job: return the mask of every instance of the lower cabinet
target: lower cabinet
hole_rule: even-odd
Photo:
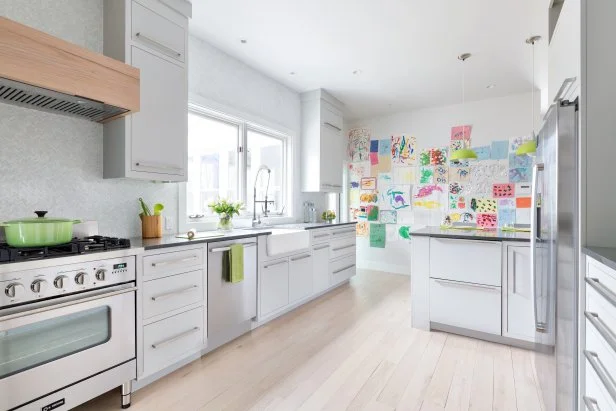
[[[535,341],[533,290],[530,268],[530,247],[524,246],[506,246],[506,282],[507,286],[506,291],[506,321],[503,328],[503,336],[529,341]]]
[[[289,303],[289,264],[288,259],[284,259],[265,263],[262,267],[261,272],[260,311],[262,317],[267,315],[285,306]]]
[[[290,257],[289,262],[289,303],[291,304],[309,297],[313,292],[313,257],[309,252],[307,253]]]
[[[354,254],[348,256],[337,259],[330,262],[331,274],[331,285],[336,285],[348,280],[356,274],[356,257]]]
[[[330,257],[329,259],[330,251],[330,244],[320,244],[312,247],[313,269],[313,290],[315,294],[320,293],[326,290],[330,287]]]

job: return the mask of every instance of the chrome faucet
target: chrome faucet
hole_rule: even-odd
[[[255,177],[254,189],[253,194],[253,214],[252,227],[257,227],[261,225],[260,216],[257,216],[256,208],[257,202],[257,183],[259,175],[261,171],[267,171],[268,177],[266,188],[264,201],[258,201],[264,203],[263,216],[266,217],[268,216],[268,198],[267,194],[269,187],[270,180],[271,174],[271,169],[265,165],[261,165],[258,170]]]

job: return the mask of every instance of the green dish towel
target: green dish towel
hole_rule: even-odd
[[[227,276],[226,280],[232,283],[236,283],[240,282],[244,280],[244,246],[241,244],[235,244],[230,246],[230,249],[228,253],[228,265]]]

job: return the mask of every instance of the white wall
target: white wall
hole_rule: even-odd
[[[427,148],[449,145],[451,126],[466,124],[472,124],[472,146],[486,145],[493,141],[528,135],[531,130],[531,92],[505,97],[467,103],[463,109],[462,104],[424,109],[361,120],[349,126],[371,128],[373,136],[382,138],[395,134],[405,133],[416,137],[418,151]],[[410,270],[410,246],[406,240],[388,243],[384,249],[370,247],[368,238],[358,238],[358,266],[366,268],[408,274]],[[538,131],[541,125],[539,109],[540,95],[536,93],[535,129]]]

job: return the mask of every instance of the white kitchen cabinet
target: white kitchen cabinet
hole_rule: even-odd
[[[286,257],[285,259],[278,260],[264,263],[261,268],[260,289],[260,317],[264,317],[273,312],[286,306],[289,302],[289,262]]]
[[[191,8],[173,8],[160,1],[152,0],[106,0],[104,7],[104,54],[140,68],[141,82],[140,87],[141,109],[135,114],[104,125],[104,158],[103,177],[108,178],[130,178],[160,181],[187,181],[187,114],[188,98],[186,57],[188,25],[188,16],[178,11]],[[174,3],[185,3],[181,0]]]
[[[315,294],[321,293],[330,287],[330,273],[329,266],[330,244],[319,244],[312,247],[313,265],[313,290]]]
[[[548,57],[548,100],[551,104],[563,86],[562,94],[558,97],[572,101],[580,94],[581,74],[581,0],[568,0],[563,3],[549,46]],[[575,79],[565,84],[564,83],[566,79]]]
[[[506,319],[503,335],[509,337],[532,342],[535,341],[533,290],[530,268],[530,247],[526,246],[514,246],[508,245],[506,248],[506,275],[505,280],[507,284],[505,301]]]
[[[289,258],[289,303],[292,304],[302,300],[312,295],[313,289],[313,256],[309,253],[303,253]]]
[[[302,192],[342,192],[344,152],[343,119],[341,108],[342,103],[323,90],[316,90],[302,94],[302,114],[301,167],[302,171],[301,184]]]

